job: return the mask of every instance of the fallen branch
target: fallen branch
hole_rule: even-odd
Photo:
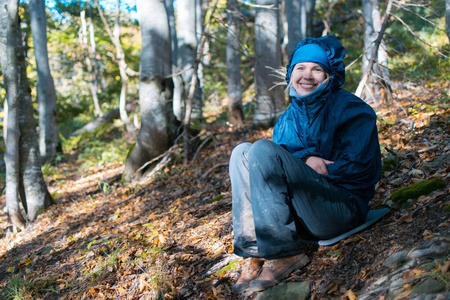
[[[229,163],[227,162],[225,163],[219,163],[215,165],[201,176],[201,179],[204,179],[208,177],[214,170],[220,167],[228,166]]]
[[[110,111],[105,114],[101,117],[98,118],[82,127],[82,128],[78,129],[67,136],[67,139],[82,134],[82,133],[92,131],[98,128],[103,124],[112,122],[117,119],[120,119],[120,112],[119,108]],[[130,104],[126,106],[127,112],[130,112],[134,110],[135,106],[136,105]]]

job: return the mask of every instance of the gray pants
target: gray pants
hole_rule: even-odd
[[[331,185],[320,175],[302,161],[291,154],[282,147],[268,140],[260,140],[253,144],[247,143],[240,144],[233,150],[230,160],[229,168],[232,192],[232,207],[234,239],[234,251],[237,255],[245,257],[262,257],[268,259],[286,257],[302,253],[302,238],[313,239],[325,239],[334,237],[359,225],[359,220],[357,210],[347,191],[341,188]]]

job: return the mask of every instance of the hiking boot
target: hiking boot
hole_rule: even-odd
[[[266,289],[275,285],[282,280],[293,271],[303,267],[311,261],[306,254],[302,253],[297,255],[288,257],[270,260],[267,260],[261,272],[258,277],[250,282],[248,289],[253,292],[257,292]]]
[[[241,272],[241,274],[238,280],[234,286],[232,288],[232,292],[236,294],[242,293],[243,292],[249,287],[249,283],[259,275],[262,269],[265,260],[261,258],[252,258],[246,261],[246,266],[244,266]]]

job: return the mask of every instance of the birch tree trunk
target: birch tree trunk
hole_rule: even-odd
[[[37,98],[39,102],[39,144],[40,154],[45,157],[50,157],[55,155],[60,148],[60,143],[57,119],[56,96],[55,88],[53,78],[50,69],[48,57],[47,40],[47,21],[44,0],[29,0],[29,7],[33,42],[37,71]]]
[[[171,38],[166,8],[163,0],[137,0],[137,8],[141,30],[142,42],[141,50],[139,94],[141,117],[141,125],[137,140],[127,159],[124,174],[124,180],[130,180],[135,176],[140,176],[145,171],[140,169],[145,163],[165,152],[173,143],[176,129],[171,100],[173,96],[173,83],[170,76],[172,63]]]
[[[256,95],[255,111],[253,125],[259,127],[267,128],[274,125],[278,119],[285,110],[285,98],[282,86],[275,86],[278,80],[273,72],[281,67],[281,46],[280,42],[281,36],[279,0],[257,0],[255,23],[255,73]]]
[[[362,73],[367,75],[369,63],[372,58],[374,43],[377,38],[381,28],[381,18],[379,6],[379,0],[362,0],[363,13],[364,19],[364,53],[362,61]],[[382,42],[377,53],[377,57],[374,57],[375,63],[372,71],[378,78],[377,80],[374,76],[370,76],[361,95],[367,102],[372,102],[377,106],[381,101],[381,92],[380,90],[382,81],[389,82],[388,58],[384,41]]]
[[[6,168],[6,202],[10,222],[18,228],[23,229],[26,223],[20,209],[19,200],[19,194],[24,208],[30,221],[34,221],[41,210],[52,204],[53,200],[47,190],[41,169],[41,160],[34,119],[28,80],[26,74],[26,67],[21,35],[18,19],[18,0],[0,0],[0,14],[2,30],[0,30],[1,39],[0,48],[0,59],[4,77],[8,107],[8,115],[5,158]]]
[[[315,8],[315,0],[285,0],[286,20],[287,18],[288,28],[287,33],[288,37],[287,50],[287,54],[290,56],[298,42],[306,38],[307,37],[312,37],[313,19]]]
[[[240,9],[237,0],[227,0],[227,14],[228,28],[227,35],[226,58],[228,85],[228,96],[229,100],[228,109],[228,117],[230,122],[235,125],[242,124],[244,119],[242,101],[242,94],[240,62],[240,45],[239,41],[240,31]]]
[[[200,29],[199,25],[201,18],[201,1],[197,0],[176,0],[177,30],[177,38],[178,42],[177,57],[177,66],[179,78],[173,82],[176,84],[174,92],[174,112],[178,120],[184,119],[185,110],[189,89],[189,84],[194,76],[193,67],[195,63],[198,45],[202,32],[200,23]],[[197,83],[194,98],[194,103],[191,118],[197,120],[201,120],[202,116],[202,99],[201,80],[197,80]]]

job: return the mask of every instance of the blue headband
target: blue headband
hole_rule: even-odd
[[[319,64],[329,75],[331,73],[330,64],[326,53],[318,44],[310,43],[312,44],[307,44],[297,49],[294,54],[290,65],[293,66],[298,63],[307,62],[311,62]]]

